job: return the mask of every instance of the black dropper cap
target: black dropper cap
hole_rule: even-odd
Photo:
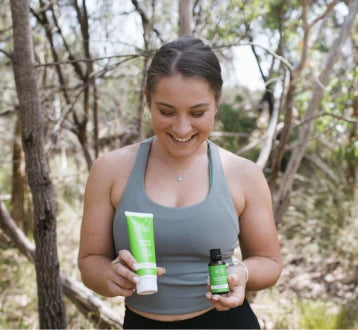
[[[218,261],[222,259],[221,252],[220,248],[216,248],[218,249],[210,249],[210,260],[213,261]]]

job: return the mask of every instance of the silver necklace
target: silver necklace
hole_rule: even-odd
[[[174,175],[175,173],[176,179],[176,180],[178,183],[183,182],[184,176],[188,169],[189,168],[187,168],[183,170],[181,170],[181,173],[179,173],[172,168],[172,166],[170,166],[168,162],[163,158],[162,159],[171,172],[173,172]]]

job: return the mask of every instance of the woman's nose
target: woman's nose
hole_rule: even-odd
[[[180,136],[180,137],[184,137],[190,132],[192,128],[191,126],[191,122],[188,118],[184,117],[178,117],[173,125],[173,132]]]

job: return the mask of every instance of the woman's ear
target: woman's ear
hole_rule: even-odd
[[[222,94],[220,92],[220,95],[219,95],[215,105],[215,119],[218,119],[220,111],[221,97]]]

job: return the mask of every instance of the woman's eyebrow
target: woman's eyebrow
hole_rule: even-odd
[[[155,102],[156,105],[160,105],[175,109],[176,108],[172,105],[162,102]]]
[[[208,106],[211,104],[207,103],[201,103],[194,105],[189,108],[192,109],[198,108],[204,106]]]
[[[211,104],[207,103],[198,103],[200,104],[196,104],[190,107],[190,109],[193,109],[198,108],[204,106],[208,106]],[[175,109],[176,108],[172,105],[168,104],[164,102],[155,102],[156,106],[157,105],[165,106],[169,108]]]

